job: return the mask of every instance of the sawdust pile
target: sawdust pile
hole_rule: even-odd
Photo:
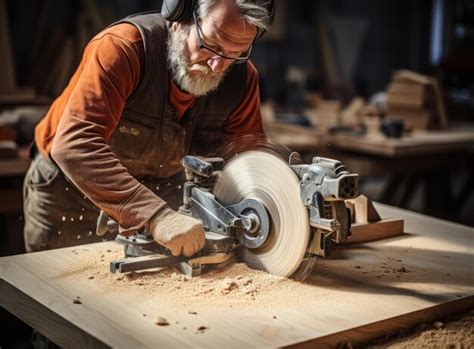
[[[303,283],[286,278],[251,269],[243,263],[235,263],[223,268],[211,270],[198,277],[192,278],[183,275],[177,270],[169,269],[135,272],[123,274],[112,274],[109,270],[109,262],[115,259],[123,258],[123,249],[119,246],[111,249],[102,250],[82,248],[73,249],[74,263],[70,263],[65,270],[58,271],[57,277],[74,279],[75,282],[85,283],[85,288],[98,289],[101,294],[119,293],[149,299],[155,303],[190,310],[216,308],[248,308],[271,309],[317,305],[341,296],[327,290],[337,290],[350,293],[352,298],[367,301],[365,292],[381,282],[386,283],[395,289],[399,285],[408,283],[436,291],[437,279],[449,277],[412,264],[408,261],[413,253],[408,249],[391,251],[386,249],[383,255],[374,253],[368,261],[356,256],[349,260],[344,257],[344,251],[336,252],[334,260],[317,259],[316,271],[309,280]],[[363,257],[367,253],[361,249],[360,253]]]
[[[73,251],[74,255],[81,256],[80,262],[70,266],[66,272],[61,273],[58,277],[70,277],[76,280],[87,281],[93,283],[100,288],[102,292],[130,293],[137,297],[144,296],[148,299],[156,299],[156,303],[169,305],[175,307],[184,307],[192,310],[205,307],[247,308],[257,306],[261,308],[272,308],[276,306],[283,306],[304,305],[311,301],[307,294],[311,291],[311,286],[300,283],[290,279],[273,275],[261,271],[250,269],[245,263],[236,263],[220,268],[208,271],[199,277],[192,278],[184,275],[174,269],[153,270],[120,274],[113,274],[109,272],[109,262],[114,259],[124,258],[122,249],[109,249],[98,254],[85,249],[78,248]]]
[[[457,316],[446,319],[444,322],[438,321],[431,324],[421,324],[413,331],[400,331],[397,336],[387,339],[379,339],[367,347],[372,349],[379,348],[390,348],[394,349],[415,348],[474,348],[474,310],[471,309],[461,316]]]

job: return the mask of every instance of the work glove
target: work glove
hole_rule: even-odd
[[[202,223],[198,220],[192,217],[179,213],[168,208],[166,208],[151,219],[148,229],[156,242],[170,250],[173,256],[178,256],[182,254],[187,257],[191,256],[203,248],[205,243],[205,235]]]

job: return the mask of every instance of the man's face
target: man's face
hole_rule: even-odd
[[[173,23],[169,38],[168,59],[174,80],[181,89],[197,96],[203,96],[216,89],[234,61],[220,56],[204,48],[199,47],[198,33],[195,25],[185,25],[178,23]],[[248,50],[257,34],[255,26],[247,24],[240,19],[237,9],[232,5],[231,1],[224,0],[217,3],[211,10],[209,14],[200,24],[201,31],[200,33],[202,42],[205,46],[226,56],[237,57]]]

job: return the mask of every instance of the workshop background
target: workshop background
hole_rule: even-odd
[[[361,174],[361,192],[374,200],[405,208],[470,226],[474,226],[474,1],[470,0],[276,0],[277,11],[273,30],[257,43],[251,56],[260,73],[262,106],[265,128],[270,139],[301,152],[306,161],[316,154],[340,159],[350,171]],[[60,94],[80,61],[82,52],[88,41],[105,26],[129,14],[161,8],[161,1],[143,0],[0,0],[0,232],[0,256],[23,253],[22,180],[29,163],[28,148],[32,141],[34,128],[56,96]]]
[[[447,1],[440,0],[390,1],[277,0],[277,10],[273,30],[256,44],[251,58],[260,71],[263,114],[267,133],[272,140],[288,145],[308,159],[315,155],[333,156],[344,162],[350,171],[359,173],[362,178],[362,192],[372,199],[473,226],[474,218],[472,135],[474,116],[474,1],[465,0]],[[1,232],[0,256],[23,252],[21,180],[28,164],[27,149],[32,140],[34,127],[55,97],[60,94],[80,61],[83,49],[89,40],[105,26],[131,13],[159,9],[162,1],[91,0],[73,1],[51,0],[0,0],[0,167],[1,185],[0,226]],[[395,143],[426,129],[433,134],[422,146],[406,148]],[[405,137],[387,134],[400,127],[398,121],[402,121]],[[367,138],[374,142],[360,145],[358,140]],[[416,79],[427,80],[425,85],[417,86]],[[447,135],[435,133],[443,129],[452,131]]]

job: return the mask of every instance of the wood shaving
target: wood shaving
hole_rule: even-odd
[[[158,317],[156,321],[155,322],[156,325],[161,326],[167,326],[171,324],[167,321],[167,319],[163,317],[162,317]]]

